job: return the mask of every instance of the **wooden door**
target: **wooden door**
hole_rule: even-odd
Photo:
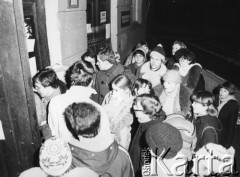
[[[34,157],[40,145],[40,141],[37,123],[35,105],[33,95],[29,65],[28,60],[28,56],[26,47],[25,32],[23,20],[23,13],[22,0],[0,0],[0,76],[0,119],[2,123],[5,137],[5,140],[0,140],[0,177],[14,177],[24,170],[33,166],[35,159]]]

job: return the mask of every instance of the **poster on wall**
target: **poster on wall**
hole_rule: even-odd
[[[121,14],[121,28],[123,28],[129,26],[130,26],[130,11],[122,11]]]
[[[100,23],[105,23],[106,21],[106,15],[107,17],[106,12],[107,11],[101,11],[100,14]]]

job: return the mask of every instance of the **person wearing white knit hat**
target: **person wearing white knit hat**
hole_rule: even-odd
[[[57,177],[86,177],[84,176],[93,177],[99,177],[97,176],[99,175],[89,168],[83,167],[79,168],[81,167],[74,168],[76,167],[71,166],[73,158],[72,159],[72,154],[68,143],[63,139],[56,138],[52,137],[52,138],[46,140],[40,149],[39,161],[40,167],[36,167],[28,169],[21,173],[19,177],[48,177],[52,176]]]

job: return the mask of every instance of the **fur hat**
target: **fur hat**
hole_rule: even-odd
[[[40,165],[44,172],[45,172],[50,175],[55,176],[61,175],[66,172],[69,168],[72,162],[72,155],[68,143],[64,140],[62,139],[52,138],[47,140],[46,140],[44,144],[42,146],[40,150],[40,154],[39,158],[40,162]]]
[[[177,155],[177,154],[181,149],[183,145],[183,141],[180,133],[176,128],[169,124],[160,122],[149,127],[146,133],[146,140],[149,147],[152,151],[156,153],[156,155],[160,155],[165,148],[165,152],[167,153],[164,158],[169,159],[170,159]],[[154,151],[157,150],[157,152]]]
[[[177,84],[181,83],[182,79],[180,74],[179,71],[175,70],[168,70],[164,76],[163,75],[163,80],[170,83],[177,83]]]
[[[162,45],[160,44],[159,44],[151,51],[154,52],[155,52],[163,56],[164,58],[165,56],[165,52]]]
[[[196,159],[193,160],[194,164],[193,168],[192,169],[193,173],[194,173],[200,176],[206,176],[210,175],[211,171],[209,170],[211,170],[215,173],[220,173],[229,172],[231,167],[233,164],[235,151],[233,147],[231,147],[228,149],[227,149],[220,145],[212,143],[208,143],[208,144],[204,146],[196,152],[195,157]],[[232,160],[232,164],[232,165],[226,165],[227,164],[231,164],[231,163],[228,163]],[[209,165],[209,161],[211,160],[211,162],[212,166]],[[225,169],[221,169],[224,165],[225,163]],[[208,158],[213,157],[212,160]]]

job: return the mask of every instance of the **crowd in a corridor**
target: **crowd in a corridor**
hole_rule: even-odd
[[[120,55],[108,48],[104,48],[96,53],[89,49],[85,54],[64,71],[64,78],[60,78],[54,67],[48,67],[37,72],[32,79],[38,122],[42,143],[39,154],[39,165],[23,172],[19,177],[28,177],[32,176],[41,177],[59,176],[70,177],[93,177],[98,176],[105,177],[178,176],[208,176],[212,173],[219,175],[230,174],[234,161],[235,150],[232,146],[236,122],[238,117],[239,105],[235,96],[236,88],[234,84],[228,81],[222,83],[212,90],[206,90],[206,84],[203,73],[203,68],[192,51],[181,41],[175,41],[172,46],[172,56],[166,56],[163,45],[159,44],[150,50],[146,41],[140,41],[124,62]],[[208,157],[213,157],[210,166]]]

